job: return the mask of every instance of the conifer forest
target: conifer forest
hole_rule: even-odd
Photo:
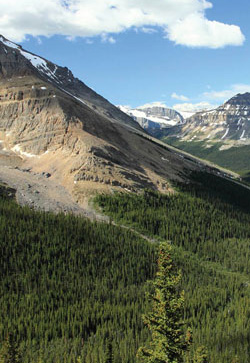
[[[110,223],[92,222],[79,216],[39,212],[17,205],[14,191],[4,186],[0,187],[0,331],[1,352],[6,348],[6,337],[13,337],[18,356],[13,362],[32,363],[103,363],[107,362],[122,363],[140,362],[140,350],[150,345],[152,337],[143,317],[148,316],[152,307],[148,297],[156,276],[158,251],[160,242],[168,242],[171,246],[171,256],[181,273],[179,290],[184,290],[183,301],[183,319],[186,328],[191,327],[192,341],[184,362],[234,363],[250,363],[250,190],[230,181],[211,174],[196,173],[192,175],[191,183],[179,183],[175,185],[176,192],[167,196],[151,190],[145,190],[138,194],[126,193],[116,193],[112,195],[100,195],[95,198],[96,206],[110,217]],[[3,353],[0,360],[5,363]]]

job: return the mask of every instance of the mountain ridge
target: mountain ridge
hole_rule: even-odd
[[[184,180],[190,171],[206,167],[197,162],[180,156],[178,152],[152,141],[136,122],[100,96],[90,89],[82,82],[74,78],[68,81],[73,76],[67,68],[62,68],[40,57],[26,51],[13,43],[1,37],[0,49],[0,163],[6,167],[17,167],[21,170],[27,170],[31,173],[42,175],[49,174],[51,180],[55,181],[66,188],[77,202],[84,205],[89,196],[99,192],[112,192],[116,190],[138,191],[144,188],[151,188],[164,192],[172,191],[171,185],[173,180]],[[15,177],[12,172],[10,179],[15,183]],[[54,80],[61,74],[60,82]]]

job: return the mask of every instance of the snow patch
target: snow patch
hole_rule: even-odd
[[[82,100],[79,98],[75,96],[71,93],[60,87],[59,87],[62,91],[66,93],[80,102],[85,105],[87,104]]]
[[[221,138],[222,141],[227,135],[229,131],[229,128],[227,128],[225,133],[224,134]]]
[[[60,82],[55,75],[57,68],[57,66],[55,66],[54,72],[49,69],[47,61],[40,57],[32,54],[23,50],[21,47],[14,43],[4,39],[5,38],[0,37],[0,41],[7,46],[16,50],[28,60],[29,60],[31,64],[41,72],[46,75],[50,78],[57,82]]]
[[[127,114],[128,114],[130,110],[131,110],[129,106],[117,105],[116,107],[118,108],[123,112]]]
[[[144,111],[143,112],[143,108],[135,109],[129,109],[128,107],[124,106],[118,106],[120,110],[124,112],[130,116],[136,119],[143,119],[146,121],[150,121],[159,124],[163,126],[174,126],[179,123],[179,120],[173,119],[171,120],[168,116],[160,117],[149,115]]]
[[[240,140],[243,140],[245,133],[246,129],[245,131],[244,129],[240,137]]]
[[[18,153],[25,156],[30,158],[33,157],[40,157],[38,156],[30,153],[24,152],[22,151],[20,145],[18,144],[16,145],[11,149],[13,152]]]

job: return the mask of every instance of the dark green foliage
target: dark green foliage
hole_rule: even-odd
[[[171,258],[171,246],[167,243],[161,243],[159,248],[156,277],[153,283],[153,294],[150,296],[152,304],[151,309],[144,317],[144,322],[151,333],[151,339],[149,345],[138,350],[138,356],[144,363],[182,363],[185,353],[189,346],[190,340],[186,340],[186,336],[183,329],[184,303],[184,292],[179,290],[179,285],[181,277],[180,271],[177,270]]]
[[[203,346],[199,347],[198,347],[195,353],[193,362],[196,363],[209,363],[208,357],[208,353],[206,348]]]
[[[109,337],[107,340],[106,348],[106,352],[105,363],[112,363],[114,362],[113,349],[112,343],[112,339]]]
[[[124,194],[118,194],[111,197],[99,196],[98,199],[105,212],[121,224],[126,224],[138,230],[155,238],[159,238],[171,241],[173,248],[173,258],[181,268],[183,276],[182,283],[185,293],[185,318],[192,325],[194,345],[193,351],[201,345],[208,347],[209,357],[209,362],[229,363],[236,354],[242,362],[248,362],[250,354],[250,285],[249,281],[250,265],[250,191],[223,179],[207,174],[194,174],[192,183],[179,185],[180,193],[169,196],[150,191],[146,191],[140,195]]]
[[[131,231],[106,224],[93,223],[79,217],[39,213],[17,206],[9,193],[0,189],[0,341],[4,342],[8,331],[15,331],[15,340],[23,353],[22,363],[103,363],[107,357],[107,338],[112,331],[112,351],[114,363],[134,363],[137,348],[149,342],[149,335],[142,322],[141,314],[148,310],[145,298],[145,282],[153,278],[155,271],[155,245],[147,243]],[[192,184],[180,186],[181,193],[171,196],[165,196],[149,191],[140,196],[132,195],[115,195],[111,197],[99,197],[100,202],[110,216],[156,238],[172,240],[173,258],[182,270],[182,286],[185,291],[185,305],[184,318],[193,328],[194,347],[190,354],[191,358],[200,345],[208,346],[209,363],[230,363],[237,355],[240,363],[248,362],[250,354],[250,286],[249,282],[250,262],[250,199],[249,192],[213,176],[203,175],[194,175]]]
[[[74,363],[80,355],[80,362],[104,362],[106,351],[106,338],[109,332],[113,331],[113,354],[115,363],[133,361],[138,347],[148,336],[141,320],[141,314],[145,305],[145,281],[153,277],[155,266],[155,255],[153,247],[130,231],[106,224],[94,223],[79,217],[64,214],[58,215],[33,211],[27,208],[20,208],[14,201],[0,197],[0,342],[3,342],[9,329],[14,332],[16,341],[23,351],[22,363],[31,362],[55,363],[59,362]]]
[[[210,161],[215,163],[220,166],[234,171],[244,175],[250,170],[250,160],[249,156],[250,152],[250,147],[249,145],[234,147],[224,150],[219,150],[223,143],[219,142],[208,148],[206,146],[207,143],[203,141],[193,141],[189,142],[181,141],[174,137],[169,137],[161,139],[169,144],[196,156]]]
[[[21,363],[20,354],[18,350],[17,345],[15,341],[14,336],[10,333],[9,332],[0,352],[0,363]]]

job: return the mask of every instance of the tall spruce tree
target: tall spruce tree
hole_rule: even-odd
[[[151,332],[151,340],[148,347],[142,347],[138,350],[137,357],[145,363],[179,363],[183,362],[184,356],[191,342],[191,336],[190,331],[184,334],[183,310],[184,306],[184,292],[179,290],[179,285],[181,278],[181,273],[177,269],[172,260],[171,255],[171,246],[167,243],[161,243],[159,249],[158,264],[158,268],[155,279],[153,283],[153,294],[149,296],[152,301],[152,311],[143,317],[145,323]]]

